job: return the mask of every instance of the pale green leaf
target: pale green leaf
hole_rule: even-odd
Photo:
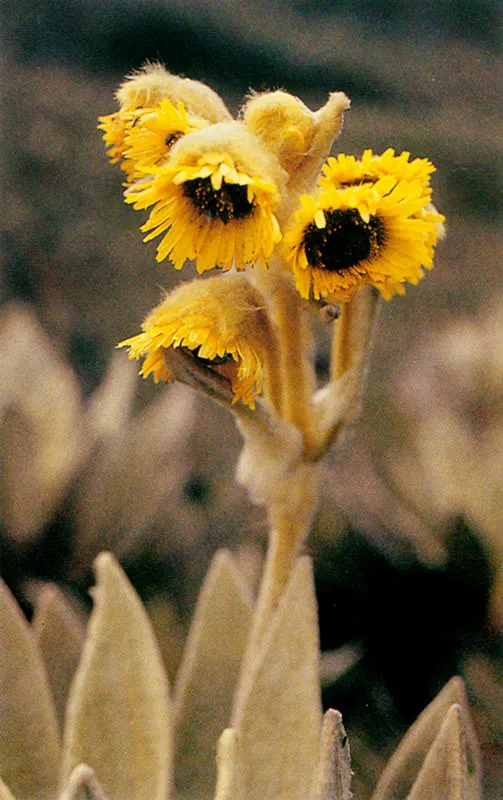
[[[351,767],[351,759],[348,739],[342,721],[342,716],[337,710],[329,709],[324,716],[321,738],[320,755],[319,765],[312,796],[312,800],[350,800],[352,794],[350,789],[352,776]]]
[[[59,800],[108,800],[107,796],[97,780],[93,770],[87,764],[80,764],[72,771],[67,784],[60,796]]]
[[[304,557],[297,560],[292,576],[263,640],[259,654],[252,663],[248,672],[243,675],[236,702],[233,723],[240,739],[243,791],[243,800],[304,800],[309,794],[318,760],[321,717],[319,676],[319,646],[317,612],[311,561]]]
[[[385,768],[377,784],[372,800],[402,800],[410,791],[422,764],[439,731],[448,710],[454,704],[460,705],[465,712],[465,720],[470,790],[476,798],[480,786],[481,772],[479,748],[471,719],[465,692],[463,680],[457,676],[452,678],[422,713],[406,734]]]
[[[36,538],[61,501],[87,452],[88,442],[83,426],[82,399],[78,381],[70,366],[61,361],[50,339],[28,307],[12,304],[5,309],[0,319],[0,349],[2,353],[0,378],[0,518],[11,536],[19,541],[27,542]]]
[[[139,598],[114,557],[109,553],[102,553],[96,560],[97,585],[93,593],[95,601],[82,656],[69,697],[64,741],[63,772],[65,780],[79,763],[89,764],[110,800],[167,800],[171,786],[172,726],[168,684],[159,649],[149,620]]]
[[[137,380],[137,368],[125,357],[125,353],[115,352],[109,362],[104,379],[88,400],[86,412],[86,425],[94,441],[109,440],[125,429],[130,419]]]
[[[215,800],[241,800],[242,796],[240,781],[239,744],[239,740],[235,730],[230,728],[223,731],[218,742],[217,755],[217,783],[215,796]]]
[[[16,800],[14,796],[10,791],[8,787],[5,784],[0,777],[0,800]]]
[[[76,492],[75,507],[77,533],[74,556],[74,573],[77,577],[83,573],[100,550],[106,548],[126,555],[144,547],[144,532],[159,515],[159,509],[169,505],[185,522],[185,539],[198,535],[191,517],[191,525],[187,524],[174,499],[179,499],[191,468],[185,444],[194,420],[194,400],[184,387],[174,386],[161,393],[138,414],[114,431],[108,424],[101,421],[103,438],[97,443],[93,456],[80,476]],[[162,540],[170,540],[170,530],[166,530]],[[103,428],[108,425],[108,436]]]
[[[175,708],[176,776],[177,789],[191,797],[213,796],[216,773],[216,744],[222,731],[229,723],[234,692],[252,621],[252,609],[249,597],[228,551],[220,551],[215,555],[200,594],[176,683],[174,697]]]
[[[435,797],[445,800],[477,800],[480,796],[468,792],[468,774],[466,754],[464,717],[461,705],[455,704],[449,708],[442,725],[427,755],[416,780],[409,795],[407,800],[430,800]]]
[[[34,640],[31,629],[7,587],[0,580],[0,696],[2,700],[2,708],[0,732],[0,773],[2,778],[19,800],[53,800],[57,788],[60,751],[58,727],[55,708],[41,656]]]
[[[84,627],[62,592],[56,585],[47,585],[42,590],[39,596],[32,622],[32,629],[44,661],[57,712],[61,731],[63,727],[68,691],[78,665],[84,640]]]

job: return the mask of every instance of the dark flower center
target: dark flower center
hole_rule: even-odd
[[[377,177],[366,175],[363,176],[349,181],[342,181],[338,182],[337,186],[343,186],[347,187],[354,186],[358,186],[369,183],[373,184],[377,182]]]
[[[232,355],[229,353],[227,353],[222,356],[217,356],[212,359],[204,358],[199,355],[200,346],[195,347],[197,348],[192,349],[182,345],[180,348],[181,350],[192,357],[196,358],[198,362],[206,366],[219,366],[228,362],[232,360]]]
[[[186,181],[183,185],[183,190],[186,197],[190,199],[197,209],[211,219],[220,219],[225,225],[232,220],[245,218],[250,215],[254,204],[249,202],[247,192],[247,186],[223,182],[219,191],[213,188],[210,176]]]
[[[324,228],[318,228],[314,222],[308,224],[304,230],[303,245],[309,265],[315,268],[321,268],[334,272],[341,272],[377,255],[385,240],[385,229],[382,220],[375,216],[371,216],[368,222],[364,221],[356,209],[338,209],[324,211],[326,223]]]
[[[182,136],[183,134],[180,132],[172,132],[165,137],[165,145],[169,148],[173,146]]]

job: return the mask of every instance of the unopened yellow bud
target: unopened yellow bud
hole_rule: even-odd
[[[300,99],[283,91],[276,91],[253,96],[244,107],[243,119],[248,128],[262,141],[264,145],[278,157],[282,166],[288,171],[294,168],[299,158],[308,151],[315,132],[315,115]]]
[[[232,117],[219,95],[206,85],[200,82],[170,74],[162,65],[157,63],[147,65],[127,78],[117,92],[116,96],[122,111],[131,110],[141,107],[154,107],[167,98],[173,103],[181,102],[188,113],[198,116],[212,123],[230,120]]]

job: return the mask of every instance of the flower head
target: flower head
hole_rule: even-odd
[[[400,180],[391,175],[367,179],[367,174],[361,175],[361,165],[350,157],[339,158],[337,164],[326,167],[320,190],[315,197],[305,195],[301,197],[301,206],[294,216],[294,222],[285,237],[288,253],[287,257],[292,268],[297,288],[303,297],[325,298],[333,302],[347,301],[362,284],[371,284],[377,287],[385,298],[404,291],[403,282],[417,283],[424,273],[422,267],[432,268],[432,253],[437,235],[435,222],[443,217],[426,210],[430,200],[430,193],[421,180]],[[336,165],[338,177],[349,180],[335,180]]]
[[[135,176],[136,170],[135,161],[154,163],[168,153],[171,145],[182,135],[212,123],[230,120],[231,116],[220,97],[212,90],[200,82],[170,74],[161,64],[156,63],[147,65],[126,78],[116,94],[120,109],[112,114],[99,117],[99,128],[104,131],[103,137],[111,163],[122,162],[121,167],[131,181]],[[164,132],[164,143],[159,139]]]
[[[365,150],[360,160],[351,155],[340,154],[336,157],[330,157],[322,170],[322,175],[319,182],[321,186],[348,186],[366,182],[372,183],[382,177],[391,175],[398,181],[419,181],[428,193],[430,176],[435,170],[434,166],[428,159],[419,158],[409,161],[410,153],[406,151],[397,156],[392,148],[388,148],[382,155],[373,154],[371,149]]]
[[[393,176],[398,181],[419,182],[422,187],[427,203],[414,215],[434,224],[426,238],[426,243],[431,259],[438,239],[444,235],[444,217],[438,213],[430,201],[431,194],[430,179],[436,168],[427,158],[416,158],[411,161],[409,152],[405,151],[396,156],[394,149],[389,148],[381,155],[374,154],[371,149],[365,150],[360,160],[351,155],[340,154],[336,157],[331,157],[323,167],[319,182],[321,186],[333,186],[340,187],[356,185],[363,183],[374,183],[380,178],[387,176]]]
[[[164,99],[149,113],[143,114],[134,125],[130,126],[126,132],[124,139],[123,157],[131,164],[131,172],[140,177],[143,173],[148,173],[151,167],[158,166],[166,161],[174,144],[183,136],[193,131],[206,127],[209,123],[202,118],[187,114],[183,105],[179,102],[176,107],[170,100]]]
[[[263,383],[263,363],[274,340],[275,335],[265,311],[263,298],[251,285],[245,276],[235,274],[182,284],[154,309],[142,325],[142,332],[120,343],[119,347],[126,346],[131,359],[145,358],[140,373],[145,377],[153,373],[155,381],[170,380],[171,376],[164,357],[164,351],[169,348],[182,348],[191,352],[197,360],[230,381],[235,403],[239,400],[254,409],[254,398],[261,392]]]
[[[117,111],[109,115],[100,116],[98,128],[104,131],[103,138],[107,151],[108,158],[112,164],[119,163],[125,158],[126,142],[126,138],[128,133],[136,122],[142,116],[152,112],[151,108],[122,111]],[[130,171],[131,164],[125,165],[121,163],[121,168],[126,172]]]
[[[157,261],[169,257],[178,270],[187,259],[195,259],[200,274],[215,267],[244,269],[247,263],[268,258],[281,236],[275,213],[280,197],[278,186],[284,173],[240,122],[215,125],[189,134],[174,145],[168,164],[151,168],[150,175],[129,187],[125,199],[139,210],[154,205],[148,221],[141,229],[147,233],[146,241],[164,233],[158,248]]]

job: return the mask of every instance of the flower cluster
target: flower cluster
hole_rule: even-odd
[[[341,154],[327,160],[320,173],[319,166],[327,156],[350,101],[341,93],[334,93],[320,111],[312,112],[298,99],[282,91],[251,95],[235,121],[217,94],[203,84],[169,74],[160,65],[150,65],[126,80],[117,93],[119,111],[99,119],[111,162],[119,163],[125,175],[125,200],[137,210],[150,209],[150,215],[142,227],[146,241],[160,236],[156,260],[169,259],[177,270],[191,260],[200,274],[215,269],[241,271],[258,264],[253,276],[240,283],[240,290],[248,293],[247,302],[266,316],[270,299],[259,276],[266,269],[287,275],[301,298],[315,303],[336,304],[349,302],[364,285],[376,287],[385,299],[404,291],[405,282],[416,283],[433,264],[433,254],[444,218],[431,203],[430,178],[434,168],[429,160],[390,150],[379,156],[366,149],[361,159]],[[142,374],[154,373],[156,379],[169,377],[169,369],[161,365],[165,348],[186,347],[205,360],[227,357],[239,366],[231,382],[235,397],[251,406],[262,385],[263,348],[250,340],[250,326],[235,328],[235,318],[228,322],[233,296],[230,283],[226,302],[212,301],[218,283],[210,281],[197,291],[197,302],[213,319],[194,316],[190,288],[163,304],[145,321],[142,334],[125,341],[132,358],[147,357]],[[215,356],[202,355],[210,328]],[[178,309],[181,298],[188,303],[186,316]],[[187,318],[199,334],[187,335]],[[251,361],[243,355],[251,350],[255,353]],[[246,387],[240,382],[246,372]]]

